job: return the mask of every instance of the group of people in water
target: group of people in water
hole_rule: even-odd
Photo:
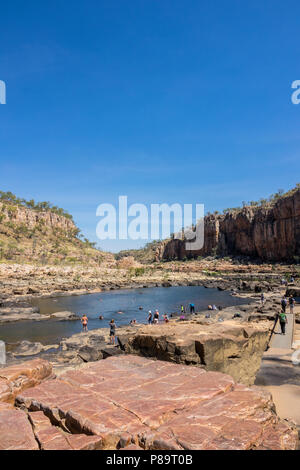
[[[149,309],[146,320],[148,324],[159,324],[160,321],[165,323],[169,323],[169,318],[168,313],[160,314],[157,308],[153,313]],[[180,310],[180,314],[181,312],[180,318],[181,320],[185,319],[185,315],[188,309],[190,314],[195,314],[195,304],[190,302],[188,308],[181,303]],[[110,328],[110,344],[115,344],[116,330],[116,324],[114,319],[112,319],[109,324]],[[88,332],[88,318],[86,314],[82,314],[81,321],[83,332]],[[217,310],[219,309],[214,305],[208,305],[208,310]],[[133,319],[128,323],[132,326],[136,325],[137,323],[136,319]],[[104,320],[104,316],[99,314],[99,320]],[[119,311],[116,313],[121,314],[125,312]],[[139,307],[139,310],[143,310],[143,307]],[[174,314],[170,314],[171,318]],[[221,311],[221,306],[219,308]]]
[[[284,295],[281,300],[281,311],[278,315],[278,317],[281,329],[281,334],[285,335],[286,329],[286,325],[288,322],[286,314],[286,309],[289,304],[290,314],[293,314],[296,301],[291,294],[288,298]],[[157,308],[153,314],[151,310],[148,311],[147,320],[147,324],[158,324],[160,320],[160,314]],[[109,323],[110,329],[110,344],[115,344],[116,330],[116,324],[113,318]],[[88,318],[86,314],[81,317],[82,328],[83,326],[83,331],[88,332]],[[180,309],[180,319],[184,320],[187,309],[182,303]],[[207,310],[217,311],[222,310],[221,306],[217,307],[213,304],[214,305],[208,305]],[[189,314],[195,314],[195,306],[192,302],[189,305]],[[161,318],[164,323],[169,323],[169,318],[166,313],[162,314]],[[260,299],[262,307],[265,303],[266,300],[263,292]],[[136,325],[137,323],[136,319],[132,319],[129,324],[132,326]],[[99,320],[104,320],[103,314],[99,316]],[[205,316],[210,318],[210,313]],[[143,309],[142,307],[139,307],[139,311]],[[116,313],[124,313],[120,311]],[[234,316],[241,316],[237,314]]]
[[[157,308],[153,314],[151,310],[148,311],[148,315],[147,320],[148,324],[158,324],[159,322],[160,314],[158,310]],[[167,314],[163,314],[162,316],[162,320],[166,323],[170,322],[169,321],[169,318]]]

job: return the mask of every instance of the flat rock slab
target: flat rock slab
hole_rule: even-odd
[[[23,390],[30,387],[33,387],[52,375],[52,367],[49,362],[41,359],[35,359],[30,361],[25,362],[8,367],[0,369],[0,402],[4,402],[13,403],[16,395]]]
[[[40,314],[37,308],[33,307],[9,307],[5,308],[0,308],[0,324],[5,323],[23,321],[41,321],[50,320],[65,321],[78,320],[81,318],[74,313],[70,311],[65,311],[57,312],[50,314]]]
[[[12,356],[18,356],[22,357],[31,356],[38,354],[39,354],[44,351],[47,351],[51,349],[58,349],[60,345],[49,345],[45,346],[42,344],[38,342],[32,342],[25,340],[23,340],[14,350],[12,354],[14,355]]]
[[[152,360],[137,356],[125,355],[87,364],[77,370],[70,370],[53,380],[48,380],[33,388],[20,392],[16,399],[16,404],[28,412],[34,425],[37,438],[43,448],[61,448],[64,443],[62,431],[67,435],[71,446],[76,447],[70,440],[70,436],[81,434],[96,438],[90,445],[103,449],[127,448],[129,446],[146,449],[246,449],[296,449],[298,441],[298,434],[295,428],[286,422],[280,421],[275,412],[271,396],[256,387],[251,388],[235,383],[231,376],[217,372],[207,372],[201,368]],[[51,426],[45,421],[44,414],[51,420]]]
[[[61,312],[57,312],[53,313],[50,315],[51,319],[55,319],[63,321],[64,320],[80,320],[80,317],[74,313],[70,311],[59,311]]]
[[[30,422],[26,413],[17,409],[0,407],[0,450],[38,450],[39,448],[38,444],[34,436]]]

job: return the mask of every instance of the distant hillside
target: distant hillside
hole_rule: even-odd
[[[43,264],[85,264],[100,265],[104,260],[113,259],[112,255],[100,251],[95,248],[95,244],[90,242],[86,239],[81,239],[80,230],[76,226],[71,215],[62,209],[52,205],[48,202],[37,203],[32,200],[28,201],[18,198],[10,192],[0,192],[0,261],[5,262],[13,261]]]
[[[159,248],[162,242],[158,241],[154,241],[147,244],[142,249],[123,250],[114,255],[116,260],[121,260],[122,258],[131,256],[137,261],[144,264],[148,264],[157,261],[159,257]]]

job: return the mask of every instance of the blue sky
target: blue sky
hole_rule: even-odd
[[[272,0],[235,1],[123,0],[27,2],[13,0],[1,3],[0,54],[0,79],[7,83],[7,105],[0,105],[0,189],[9,190],[22,197],[50,201],[68,210],[87,237],[96,242],[96,207],[102,202],[116,204],[119,195],[128,195],[129,203],[204,203],[207,211],[219,210],[270,195],[280,188],[289,189],[300,181],[300,106],[291,103],[292,81],[300,79],[299,2]],[[116,250],[143,245],[143,241],[101,241],[103,249]]]

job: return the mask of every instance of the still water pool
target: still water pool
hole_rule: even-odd
[[[109,322],[113,317],[118,326],[129,324],[131,319],[136,319],[138,323],[146,323],[149,309],[153,312],[156,308],[161,313],[179,313],[181,304],[188,308],[190,302],[195,304],[196,311],[206,310],[209,303],[224,307],[245,304],[249,301],[231,296],[228,292],[215,289],[207,289],[201,286],[182,286],[165,288],[160,287],[152,288],[143,288],[123,290],[117,290],[77,296],[66,296],[54,298],[35,299],[32,303],[40,308],[41,315],[68,310],[80,315],[84,313],[89,317],[88,329],[108,327]],[[57,343],[61,338],[70,336],[81,331],[81,323],[77,321],[58,321],[46,320],[37,322],[19,322],[12,324],[1,324],[0,329],[0,338],[10,344],[24,340],[33,341],[39,341],[45,344]],[[103,316],[104,320],[99,320],[99,315]],[[120,310],[124,314],[117,314]]]

